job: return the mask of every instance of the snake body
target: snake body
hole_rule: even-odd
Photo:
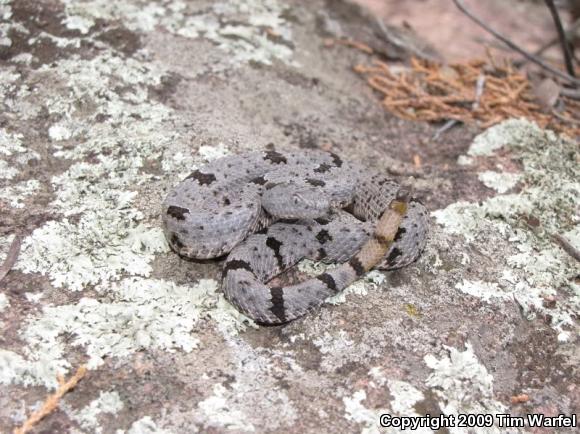
[[[199,259],[217,258],[228,253],[223,272],[223,290],[227,299],[242,312],[259,323],[278,324],[290,321],[318,306],[328,297],[339,292],[371,268],[394,269],[407,265],[418,258],[426,244],[427,224],[426,210],[420,202],[408,199],[397,183],[384,175],[358,164],[345,161],[333,153],[312,150],[288,152],[266,151],[226,156],[195,170],[169,193],[163,204],[164,231],[172,249],[183,256]],[[336,268],[299,284],[282,287],[268,287],[266,283],[304,258],[342,264]]]

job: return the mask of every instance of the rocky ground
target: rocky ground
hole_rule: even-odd
[[[365,53],[340,45],[328,46],[325,39],[347,35],[384,50],[394,50],[378,34],[372,20],[350,3],[320,0],[287,4],[274,0],[233,1],[134,0],[119,2],[100,0],[0,0],[0,261],[4,260],[17,233],[23,240],[16,264],[0,284],[0,426],[5,433],[21,425],[59,385],[56,374],[72,375],[84,363],[89,369],[77,386],[63,397],[59,407],[35,426],[35,432],[108,433],[254,432],[378,432],[379,415],[411,416],[467,413],[573,415],[580,407],[578,332],[578,263],[553,238],[558,234],[580,249],[577,203],[580,189],[577,144],[524,120],[508,120],[485,131],[462,125],[433,140],[439,126],[402,121],[385,113],[370,89],[351,68],[369,59]],[[222,155],[267,147],[282,149],[320,147],[385,170],[400,179],[414,174],[417,195],[433,213],[428,249],[415,265],[390,273],[373,272],[320,309],[295,322],[279,327],[257,327],[232,308],[220,295],[220,262],[189,263],[169,251],[160,228],[160,203],[168,190],[197,166]],[[318,264],[302,263],[303,273],[317,273]],[[496,424],[485,432],[506,432]],[[457,426],[448,432],[468,432]]]

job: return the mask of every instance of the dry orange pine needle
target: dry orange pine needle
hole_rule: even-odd
[[[513,404],[524,403],[528,401],[529,401],[529,396],[526,394],[520,394],[511,397],[511,403]]]
[[[85,375],[87,370],[85,365],[81,365],[73,376],[66,382],[61,374],[57,376],[59,387],[55,393],[47,397],[41,408],[33,413],[24,423],[22,426],[14,429],[13,434],[24,434],[29,431],[42,419],[54,411],[58,407],[60,399],[68,392],[74,388],[77,384]]]
[[[339,39],[329,38],[324,41],[324,45],[327,47],[331,47],[335,45],[341,45],[357,49],[365,53],[369,54],[373,54],[374,50],[369,46],[361,42],[349,39]]]
[[[421,157],[417,154],[416,153],[413,157],[414,166],[417,168],[421,168],[422,164]]]
[[[365,77],[368,84],[383,96],[382,103],[386,110],[401,118],[420,121],[440,121],[455,120],[467,123],[476,123],[485,128],[509,118],[523,117],[534,121],[543,128],[548,128],[567,134],[571,137],[580,136],[580,123],[571,121],[577,118],[580,108],[580,102],[561,95],[561,108],[555,115],[553,109],[546,109],[538,102],[531,85],[526,76],[514,68],[510,63],[493,60],[473,60],[468,62],[446,65],[412,58],[410,68],[393,67],[374,58],[371,65],[356,65],[354,70]]]

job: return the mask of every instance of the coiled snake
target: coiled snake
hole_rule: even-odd
[[[334,153],[310,150],[289,152],[265,151],[226,156],[195,170],[169,193],[163,204],[164,231],[171,246],[179,255],[200,259],[216,258],[229,253],[223,268],[223,290],[226,298],[242,312],[260,323],[269,324],[285,323],[301,316],[344,288],[372,268],[393,269],[407,265],[419,257],[426,243],[427,215],[424,206],[408,197],[408,191],[384,175],[358,164],[344,161]],[[342,264],[336,268],[299,284],[282,287],[268,287],[266,283],[304,258]]]

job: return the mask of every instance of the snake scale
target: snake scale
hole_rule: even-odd
[[[243,313],[262,324],[282,324],[297,318],[323,303],[326,298],[339,292],[371,268],[394,269],[408,265],[419,257],[426,244],[427,214],[423,204],[407,197],[408,192],[383,174],[356,163],[344,161],[337,154],[315,150],[281,152],[270,150],[221,157],[194,171],[167,195],[162,210],[165,234],[172,249],[182,256],[199,259],[215,258],[228,254],[223,270],[223,290],[227,299]],[[342,265],[304,282],[284,287],[267,286],[267,282],[304,258]]]

